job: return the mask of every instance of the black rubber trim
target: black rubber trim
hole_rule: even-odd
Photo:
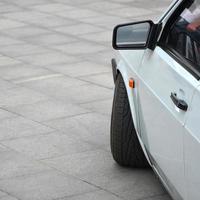
[[[114,83],[116,82],[117,78],[117,64],[116,59],[113,58],[111,61],[112,66],[112,70]]]
[[[149,42],[148,41],[147,48],[148,48],[152,50],[154,50],[157,44],[158,37],[162,29],[162,23],[157,23],[159,24],[155,24],[153,25],[151,30]]]

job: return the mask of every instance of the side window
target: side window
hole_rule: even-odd
[[[195,71],[196,71],[200,72],[200,0],[195,0],[189,8],[185,9],[175,22],[171,27],[167,38],[166,45],[167,47],[191,64]]]

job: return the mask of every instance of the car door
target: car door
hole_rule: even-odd
[[[185,129],[184,139],[185,147],[185,171],[187,183],[188,200],[199,200],[200,198],[200,191],[199,193],[200,185],[200,175],[199,171],[200,167],[200,125],[199,120],[200,106],[200,86],[196,91],[192,102],[190,111],[188,113],[188,118],[186,122]]]
[[[187,198],[184,159],[184,127],[188,114],[190,111],[192,98],[196,89],[199,84],[198,77],[198,73],[193,64],[194,55],[190,53],[190,44],[188,44],[189,39],[183,41],[182,36],[191,38],[191,33],[183,32],[183,28],[185,30],[187,24],[181,25],[182,21],[182,17],[180,15],[168,24],[164,30],[164,35],[159,44],[154,51],[150,50],[146,50],[142,63],[139,70],[139,108],[140,124],[143,140],[155,167],[159,172],[162,177],[167,183],[169,188],[174,195],[176,199],[185,199]]]
[[[200,167],[200,125],[199,120],[200,120],[199,116],[200,110],[200,85],[195,92],[190,108],[188,111],[188,115],[187,120],[185,125],[184,134],[185,157],[185,171],[187,183],[188,199],[196,200],[200,200],[200,191],[199,193],[200,185],[200,175],[199,171]],[[196,67],[197,65],[199,72],[200,70],[200,60],[198,59],[197,58]],[[198,51],[198,55],[200,55],[199,49],[200,45],[196,44]]]

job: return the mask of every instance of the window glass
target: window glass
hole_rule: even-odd
[[[174,50],[176,52],[181,56],[185,58],[188,62],[192,63],[196,70],[200,71],[200,0],[195,0],[190,7],[186,8],[178,18],[171,28],[167,40],[167,46]]]
[[[117,35],[117,44],[119,47],[125,45],[138,45],[145,46],[147,41],[150,29],[150,25],[148,22],[144,22],[144,23],[133,24],[124,26],[118,28]]]

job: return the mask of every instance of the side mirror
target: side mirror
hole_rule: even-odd
[[[158,25],[156,25],[151,21],[141,21],[143,22],[139,22],[126,24],[119,25],[114,28],[113,35],[113,48],[117,50],[139,49],[144,49],[155,46],[156,41],[155,38],[156,34],[158,36],[157,32],[158,28],[157,30]],[[154,41],[154,45],[153,43]]]

